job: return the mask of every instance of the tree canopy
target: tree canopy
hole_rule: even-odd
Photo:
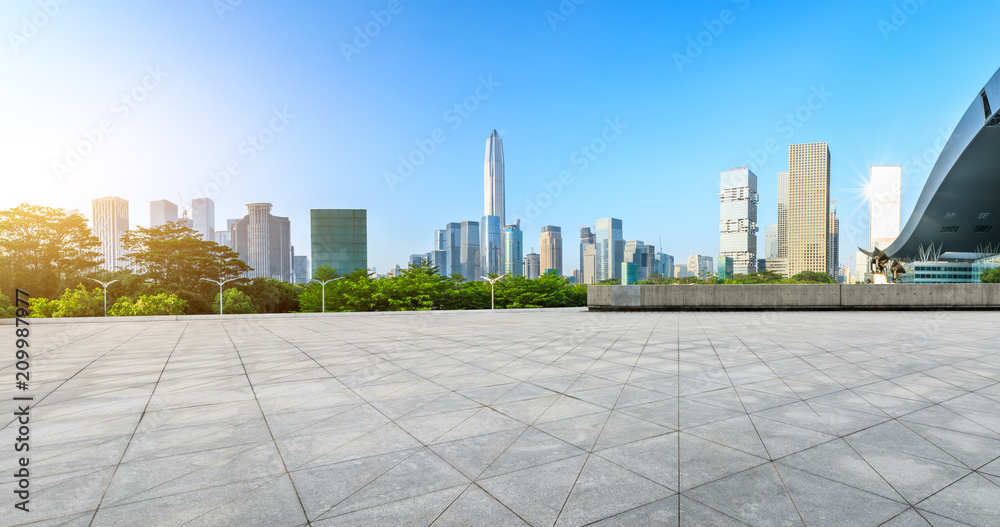
[[[95,270],[103,261],[98,250],[100,243],[93,235],[85,219],[77,215],[68,215],[62,209],[22,204],[16,208],[0,211],[0,290],[11,291],[16,287],[29,292],[34,297],[54,298],[67,284]]]

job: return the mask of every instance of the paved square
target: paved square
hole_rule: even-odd
[[[31,513],[14,510],[14,375],[12,352],[4,355],[0,399],[5,405],[2,431],[3,525],[300,525],[832,525],[837,526],[1000,525],[1000,314],[993,312],[892,312],[595,313],[570,310],[334,315],[32,325]]]

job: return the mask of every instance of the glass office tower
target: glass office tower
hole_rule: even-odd
[[[596,278],[597,282],[610,279],[620,279],[621,265],[624,259],[624,243],[622,235],[622,220],[613,218],[605,218],[597,220],[595,232],[596,258]]]
[[[506,225],[504,231],[504,274],[508,276],[524,276],[523,251],[523,233],[520,228],[520,220],[518,219],[516,224]]]
[[[732,257],[735,272],[742,274],[754,273],[757,269],[757,186],[757,176],[745,166],[725,171],[720,174],[720,257]]]
[[[832,262],[832,245],[828,239],[830,233],[829,220],[830,188],[830,155],[827,143],[789,145],[788,207],[787,232],[788,246],[787,250],[788,272],[791,277],[805,270],[833,275]]]
[[[490,216],[483,216],[480,225],[481,229],[480,236],[480,258],[481,262],[482,276],[499,275],[503,274],[503,260],[501,260],[503,232],[501,228],[500,219],[498,216],[488,215]]]
[[[340,275],[345,275],[357,269],[367,269],[367,209],[310,209],[311,246],[311,261],[313,272],[321,265],[328,265],[336,269]]]
[[[562,275],[563,260],[561,231],[560,227],[548,225],[541,228],[540,247],[541,270],[544,273],[554,269],[558,275]]]

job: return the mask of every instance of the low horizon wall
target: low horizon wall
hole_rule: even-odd
[[[715,285],[699,284],[671,285],[588,285],[587,308],[594,311],[691,310],[1000,310],[1000,284],[854,284],[850,285],[820,284],[763,284],[747,285],[737,284]]]

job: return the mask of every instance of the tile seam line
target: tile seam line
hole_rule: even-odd
[[[161,369],[161,371],[155,384],[149,395],[146,403],[124,449],[107,484],[95,509],[88,525],[93,526],[96,517],[100,510],[107,493],[110,488],[126,454],[145,415],[151,401],[162,378],[167,366],[183,337],[189,325],[185,324],[177,338]],[[146,330],[153,326],[149,325]],[[144,330],[137,334],[141,334]],[[109,353],[114,350],[109,350]]]

